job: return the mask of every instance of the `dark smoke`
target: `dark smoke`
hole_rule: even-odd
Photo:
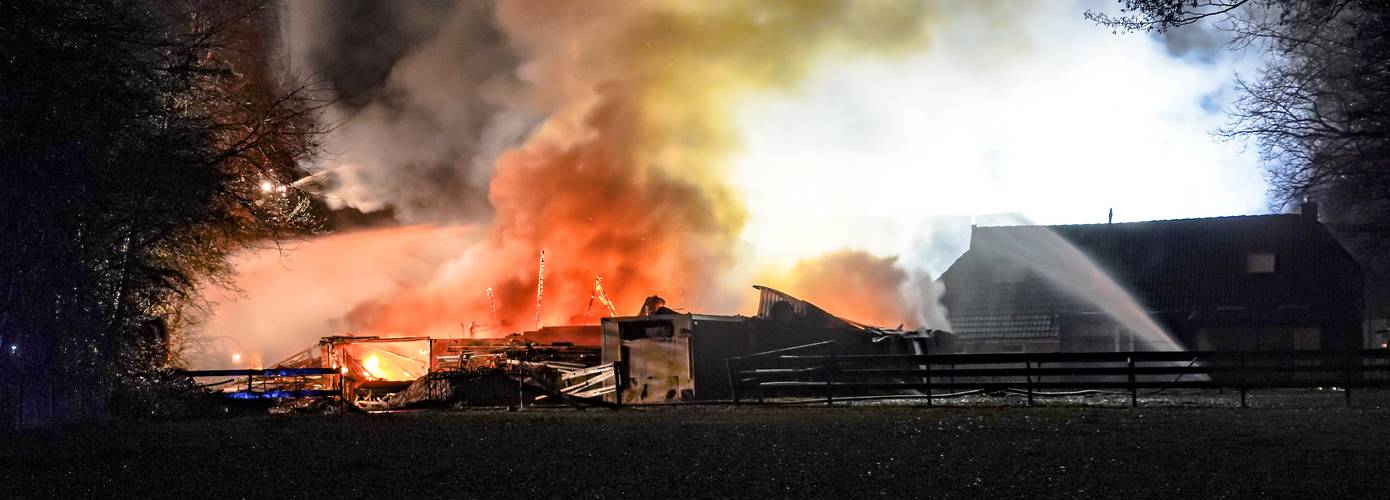
[[[484,220],[492,214],[486,191],[494,159],[500,152],[519,143],[539,119],[521,110],[507,90],[519,87],[516,75],[519,61],[497,29],[492,2],[425,1],[377,2],[356,0],[344,2],[282,2],[287,67],[293,72],[324,80],[338,99],[327,117],[338,126],[328,139],[326,159],[316,167],[337,177],[329,198],[368,213],[391,207],[402,222],[448,222]]]

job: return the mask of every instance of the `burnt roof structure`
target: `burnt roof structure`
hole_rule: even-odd
[[[1316,218],[1316,210],[1308,210],[1309,215],[1284,214],[1078,225],[989,227],[973,228],[970,249],[940,277],[946,286],[943,300],[955,330],[963,339],[1024,340],[1058,338],[1069,318],[1100,313],[1099,308],[1068,293],[998,248],[1002,245],[1020,246],[1017,239],[1049,230],[1077,248],[1132,294],[1141,307],[1190,347],[1197,329],[1217,327],[1255,327],[1303,325],[1321,329],[1321,349],[1361,347],[1362,273],[1353,259]]]

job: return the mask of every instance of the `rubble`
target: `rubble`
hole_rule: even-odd
[[[602,318],[600,325],[549,326],[496,338],[387,337],[343,335],[324,337],[315,346],[291,356],[260,376],[258,387],[248,379],[243,393],[260,398],[277,398],[315,391],[369,411],[438,407],[523,406],[539,404],[565,404],[581,406],[724,399],[730,394],[724,360],[752,353],[831,340],[846,354],[920,353],[951,348],[942,344],[944,332],[878,328],[835,316],[810,303],[771,288],[758,286],[760,305],[756,317],[679,313],[666,307],[659,296],[650,296],[639,316]],[[293,399],[277,405],[274,412],[284,414],[326,411],[320,402]],[[323,375],[304,377],[303,370]],[[276,376],[276,369],[295,376]]]

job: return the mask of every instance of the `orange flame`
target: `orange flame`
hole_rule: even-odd
[[[430,262],[425,277],[410,269],[371,299],[351,298],[351,310],[325,319],[324,325],[361,334],[453,336],[461,323],[486,324],[502,335],[536,324],[597,323],[598,317],[585,314],[595,291],[589,280],[604,276],[603,305],[637,306],[653,293],[666,297],[673,307],[729,312],[748,294],[745,276],[731,276],[739,261],[739,239],[746,217],[742,203],[725,181],[729,155],[737,146],[731,110],[743,95],[792,86],[823,56],[857,50],[894,53],[917,47],[924,39],[926,9],[904,2],[864,0],[817,2],[666,2],[648,1],[582,3],[533,0],[506,0],[498,3],[497,23],[526,60],[527,87],[515,92],[528,110],[543,112],[548,118],[522,145],[497,157],[487,193],[495,218],[453,256]],[[417,231],[378,230],[357,239],[385,247],[376,237],[419,238]],[[325,258],[350,260],[365,247],[343,244]],[[331,278],[307,287],[328,296],[356,291],[335,289]],[[543,273],[536,273],[535,255],[544,248]],[[540,309],[540,274],[544,273],[544,309]],[[356,266],[347,273],[371,272]]]

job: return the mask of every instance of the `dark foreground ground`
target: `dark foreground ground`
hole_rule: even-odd
[[[896,404],[852,407],[689,407],[612,410],[438,411],[382,415],[256,417],[177,423],[119,424],[103,432],[0,437],[0,498],[56,497],[313,498],[506,497],[519,498],[784,497],[915,496],[938,497],[1187,497],[1386,498],[1390,493],[1390,410],[1379,408],[1306,408],[1154,407],[1135,410],[1089,406],[929,408]]]

